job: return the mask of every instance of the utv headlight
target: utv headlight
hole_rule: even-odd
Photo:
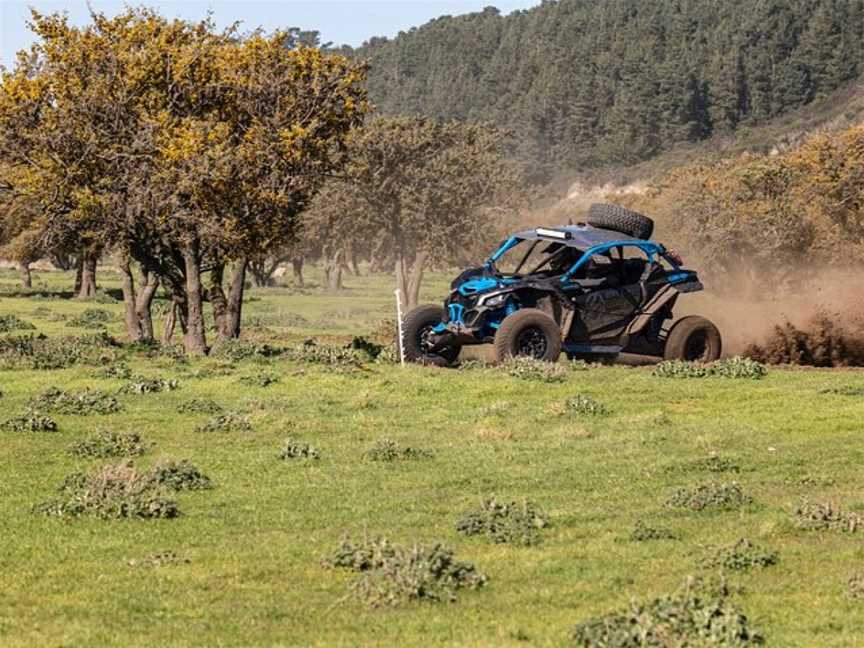
[[[506,302],[508,295],[507,293],[502,293],[500,294],[492,295],[487,297],[482,300],[481,305],[486,307],[493,308],[501,306]]]

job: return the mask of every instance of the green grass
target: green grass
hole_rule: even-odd
[[[669,380],[652,376],[650,369],[602,368],[571,372],[562,384],[519,380],[494,369],[449,370],[373,365],[353,376],[284,360],[238,363],[230,375],[193,379],[194,370],[218,365],[213,358],[184,365],[129,355],[134,371],[179,379],[180,390],[118,397],[125,411],[103,416],[54,415],[59,433],[0,433],[0,519],[3,523],[0,556],[0,645],[225,645],[381,645],[562,646],[577,621],[674,590],[687,575],[703,574],[706,555],[743,537],[779,553],[777,565],[728,577],[744,588],[736,600],[772,646],[857,646],[864,635],[864,606],[845,597],[848,578],[864,569],[863,534],[798,531],[789,512],[805,496],[864,514],[863,397],[819,393],[827,387],[864,387],[864,373],[772,370],[761,382],[718,378]],[[171,520],[65,520],[32,515],[29,507],[51,497],[66,475],[105,463],[71,456],[68,446],[100,428],[137,433],[155,446],[135,462],[147,468],[160,458],[189,459],[214,481],[214,490],[178,493],[181,517]],[[490,577],[485,589],[461,592],[455,604],[411,604],[392,610],[372,610],[347,595],[352,575],[321,567],[344,534],[382,534],[399,543],[442,541]],[[374,330],[376,321],[391,316],[391,289],[386,279],[348,278],[349,291],[335,296],[314,287],[300,294],[287,287],[253,292],[245,316],[297,313],[311,323],[304,327],[270,326],[252,335],[291,341],[315,334],[334,341]],[[491,494],[508,501],[534,500],[552,519],[537,547],[498,545],[456,533],[456,520]],[[49,387],[117,391],[123,381],[93,378],[93,366],[56,371],[0,371],[0,419],[22,412],[29,400]],[[665,506],[674,489],[711,481],[738,481],[755,502],[739,510],[694,512]],[[95,306],[67,300],[0,297],[0,313],[16,313],[50,335],[81,332],[29,314],[40,305],[69,316]],[[182,401],[207,397],[251,419],[254,432],[194,432],[211,415],[177,413]],[[362,454],[384,437],[434,454],[421,461],[371,462]],[[320,450],[321,460],[278,460],[277,454],[287,436]],[[573,416],[562,405],[577,393],[593,398],[610,410],[605,416]],[[679,539],[633,542],[627,539],[638,520],[674,531]],[[711,473],[701,461],[715,453],[735,461],[741,472]],[[315,328],[325,312],[355,309],[357,318],[326,329]],[[190,562],[149,567],[138,564],[152,553],[171,551]],[[266,370],[282,380],[266,388],[241,383],[239,377]],[[43,272],[39,278],[56,291],[70,278]],[[430,282],[429,298],[443,296],[445,276]],[[14,281],[9,274],[0,276],[0,289]],[[120,305],[99,306],[120,313]]]

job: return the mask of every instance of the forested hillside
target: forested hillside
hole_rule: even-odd
[[[494,121],[513,129],[519,154],[535,166],[537,179],[546,179],[558,171],[641,161],[682,141],[696,141],[744,126],[756,125],[824,96],[860,74],[864,65],[864,0],[556,0],[505,17],[491,7],[480,13],[437,19],[392,39],[373,39],[357,52],[372,63],[369,85],[372,100],[383,113]]]

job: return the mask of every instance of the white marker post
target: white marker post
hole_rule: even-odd
[[[397,288],[394,292],[396,297],[396,303],[398,348],[401,366],[405,366],[405,357],[403,339],[402,319],[401,302],[401,290]]]

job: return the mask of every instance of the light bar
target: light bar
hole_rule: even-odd
[[[535,232],[539,236],[547,237],[562,240],[568,240],[570,237],[570,233],[565,231],[543,228],[536,228]]]

